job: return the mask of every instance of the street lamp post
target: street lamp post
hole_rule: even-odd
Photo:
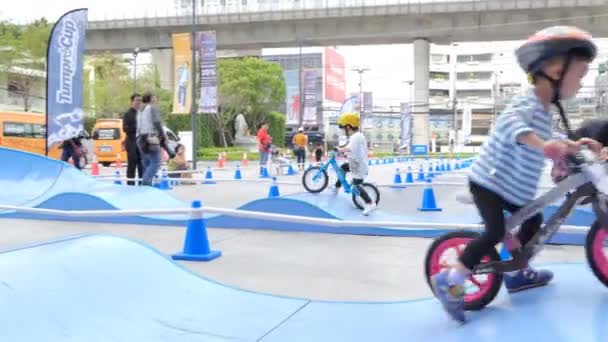
[[[133,93],[137,92],[136,91],[137,75],[137,57],[140,51],[140,50],[137,46],[133,51],[133,70],[134,68],[133,75]]]
[[[196,0],[192,0],[192,14],[191,37],[191,107],[191,120],[192,142],[192,164],[193,170],[197,170],[197,152],[198,146],[197,135],[197,120],[196,113],[197,111],[195,98],[196,100],[195,81],[196,79],[195,74],[196,70],[195,65],[196,55],[195,51],[196,47],[195,31],[196,19]]]
[[[359,104],[360,112],[359,114],[361,115],[363,111],[363,73],[372,70],[368,68],[353,68],[355,69],[351,69],[359,74]]]

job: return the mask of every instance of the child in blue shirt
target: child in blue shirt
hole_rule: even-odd
[[[471,274],[471,270],[503,239],[505,234],[504,211],[514,212],[534,200],[538,186],[538,182],[544,168],[545,157],[557,150],[560,155],[575,151],[581,143],[594,143],[588,139],[582,139],[575,143],[569,140],[552,140],[552,115],[549,109],[552,104],[558,108],[563,119],[567,124],[559,98],[572,98],[581,87],[581,81],[587,72],[590,64],[597,54],[597,49],[589,34],[577,28],[557,26],[545,29],[534,34],[516,51],[518,63],[528,75],[534,87],[525,95],[514,99],[510,107],[498,117],[495,128],[481,150],[479,157],[473,164],[469,184],[471,194],[485,225],[484,232],[468,244],[460,256],[457,264],[434,275],[431,279],[433,291],[451,317],[461,323],[465,323],[463,283]],[[554,276],[549,270],[535,270],[527,266],[524,270],[504,274],[505,285],[510,292],[546,285]],[[543,221],[540,213],[522,223],[517,237],[522,245],[526,244],[539,229]]]

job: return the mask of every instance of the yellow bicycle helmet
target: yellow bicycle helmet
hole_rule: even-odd
[[[338,119],[338,124],[339,128],[343,128],[347,126],[351,126],[353,128],[358,128],[360,124],[360,118],[358,114],[350,112],[346,112],[341,115]]]

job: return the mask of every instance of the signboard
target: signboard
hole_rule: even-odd
[[[204,113],[217,113],[217,88],[216,65],[216,49],[217,43],[215,31],[198,32],[198,40],[200,71],[200,89],[199,112]]]
[[[77,9],[66,13],[56,22],[51,31],[47,52],[47,83],[46,92],[47,104],[46,113],[47,129],[45,154],[48,155],[48,150],[57,144],[61,143],[65,140],[76,137],[84,128],[83,97],[83,65],[88,9]]]

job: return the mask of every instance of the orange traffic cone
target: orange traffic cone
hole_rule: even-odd
[[[93,155],[93,160],[91,164],[91,175],[96,176],[100,175],[99,174],[99,166],[96,155],[94,153]]]
[[[247,153],[245,153],[247,152],[243,153],[243,157],[242,164],[244,166],[248,166],[248,162]]]
[[[116,159],[116,166],[117,168],[121,168],[122,166],[121,155],[122,154],[118,153]]]
[[[217,167],[219,168],[223,168],[225,165],[225,163],[221,152],[219,153],[218,154],[218,160]]]

